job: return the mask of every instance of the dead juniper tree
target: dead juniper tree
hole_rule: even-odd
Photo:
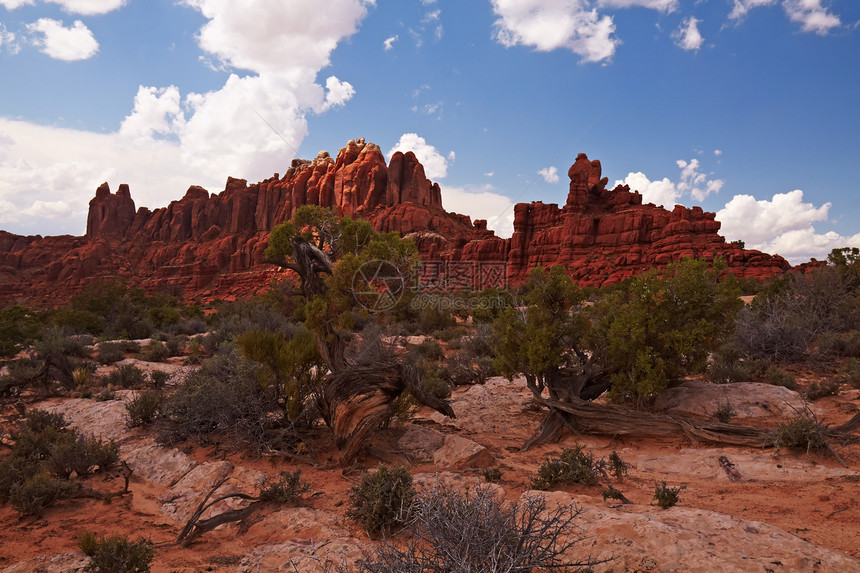
[[[318,351],[328,370],[318,397],[318,405],[324,420],[334,434],[337,446],[341,451],[341,464],[346,465],[361,451],[371,433],[389,418],[394,400],[407,389],[417,401],[451,417],[455,415],[449,404],[422,389],[417,371],[393,356],[370,365],[353,363],[346,350],[351,340],[354,315],[364,295],[366,302],[376,296],[395,300],[406,286],[405,279],[417,263],[417,250],[412,242],[401,239],[396,233],[381,234],[374,231],[366,221],[339,218],[318,207],[305,206],[299,209],[292,220],[273,229],[266,254],[267,262],[292,271],[299,277],[300,285],[296,294],[302,297],[301,313],[305,325],[315,338]],[[375,310],[372,304],[365,304],[371,310]]]

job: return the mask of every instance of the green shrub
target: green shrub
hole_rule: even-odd
[[[158,416],[163,400],[163,396],[158,390],[147,390],[135,393],[134,397],[125,405],[127,412],[127,428],[133,428],[148,425]]]
[[[41,516],[46,508],[60,500],[70,498],[79,489],[77,484],[69,480],[52,478],[47,472],[39,472],[10,487],[9,502],[16,511],[23,515]]]
[[[765,373],[765,378],[768,383],[777,386],[781,386],[793,390],[798,390],[799,387],[794,376],[782,370],[775,366],[770,366]]]
[[[675,487],[666,486],[667,484],[664,480],[661,484],[655,484],[655,493],[654,498],[657,502],[658,506],[663,509],[667,509],[677,504],[680,500],[680,491],[687,487],[683,485]]]
[[[836,378],[840,383],[844,383],[860,390],[860,361],[856,358],[852,358],[843,367],[838,370]]]
[[[150,379],[154,388],[159,389],[163,388],[166,384],[166,382],[170,379],[170,375],[168,372],[160,370],[152,370],[149,374]]]
[[[412,478],[407,468],[382,466],[377,471],[365,474],[360,482],[350,490],[348,516],[358,523],[371,534],[380,533],[384,534],[394,526],[403,523],[407,518],[413,504],[415,493],[412,484]]]
[[[444,358],[444,352],[438,341],[429,338],[424,340],[416,346],[415,350],[418,355],[428,360],[435,361],[440,360]]]
[[[621,491],[614,487],[610,485],[607,486],[602,489],[602,496],[604,500],[610,499],[623,500],[625,497]]]
[[[83,553],[91,559],[85,570],[100,573],[145,573],[150,571],[150,566],[154,558],[154,551],[152,543],[148,540],[143,539],[133,542],[124,537],[98,538],[94,532],[86,532],[79,541],[79,546]]]
[[[481,470],[481,474],[488,483],[495,483],[501,480],[502,474],[501,470],[498,468],[486,468]]]
[[[15,306],[0,309],[0,358],[13,357],[22,349],[32,344],[35,339],[41,338],[42,325],[36,312],[21,306]]]
[[[597,485],[606,465],[605,459],[595,460],[592,452],[585,452],[581,445],[577,445],[573,448],[564,448],[559,458],[548,458],[543,461],[538,471],[537,477],[533,479],[531,484],[534,489],[547,490],[558,485],[582,484],[589,485]]]
[[[115,371],[110,373],[107,378],[107,384],[126,389],[133,388],[141,388],[145,383],[145,376],[143,370],[132,364],[121,364]]]
[[[170,354],[167,347],[163,342],[155,340],[151,340],[141,353],[140,356],[141,359],[149,362],[162,362],[166,361]]]
[[[613,450],[608,459],[608,471],[620,482],[622,482],[624,477],[628,475],[630,464],[622,460],[617,451]]]
[[[845,333],[832,333],[822,336],[819,342],[819,349],[824,353],[842,357],[860,357],[860,331],[855,330]]]
[[[815,401],[821,398],[829,396],[834,396],[839,394],[840,382],[837,380],[824,380],[819,382],[814,382],[808,385],[804,393],[805,396],[808,401]]]
[[[721,384],[744,382],[749,382],[760,376],[767,366],[764,361],[744,356],[733,344],[725,344],[718,351],[714,353],[708,365],[707,374],[712,383]]]
[[[49,428],[57,431],[61,431],[67,429],[69,424],[61,413],[55,413],[44,410],[36,409],[32,409],[27,411],[22,430],[36,433],[40,433]]]
[[[310,490],[310,483],[301,478],[301,470],[298,469],[291,473],[284,471],[280,472],[278,480],[274,481],[264,480],[260,485],[260,490],[258,496],[260,500],[272,502],[279,504],[294,504],[299,502],[303,494]]]
[[[97,348],[97,360],[102,364],[112,364],[124,359],[126,354],[126,345],[120,342],[101,342]]]
[[[829,445],[823,424],[817,420],[809,410],[784,423],[778,423],[770,436],[771,444],[778,448],[787,447],[801,449],[808,451],[813,450],[822,451],[829,450]]]
[[[719,406],[713,413],[713,417],[722,423],[729,423],[737,414],[730,402],[727,400]]]
[[[94,438],[69,435],[73,439],[59,441],[53,446],[44,466],[52,475],[67,479],[74,473],[78,478],[90,474],[97,470],[106,471],[114,467],[119,461],[119,449],[117,444],[112,441],[107,442]]]
[[[94,400],[99,402],[110,401],[117,399],[116,393],[113,391],[107,389],[103,389],[99,394],[95,395]]]

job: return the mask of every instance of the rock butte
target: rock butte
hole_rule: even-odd
[[[57,305],[95,278],[121,278],[132,286],[181,293],[184,299],[241,298],[267,289],[272,278],[283,272],[263,262],[270,229],[291,218],[298,207],[309,204],[330,208],[338,214],[366,219],[380,232],[394,231],[415,240],[424,261],[440,261],[426,267],[446,279],[449,286],[478,288],[522,281],[535,265],[563,265],[580,286],[611,284],[685,257],[724,258],[731,272],[740,277],[764,278],[779,275],[791,267],[783,258],[734,246],[717,233],[720,226],[713,213],[677,206],[671,211],[642,201],[642,196],[625,185],[608,191],[599,163],[580,153],[569,170],[570,188],[566,204],[520,203],[514,208],[514,233],[510,239],[497,238],[484,221],[443,210],[441,187],[425,177],[424,169],[413,153],[395,152],[387,166],[379,146],[360,139],[351,141],[333,158],[323,151],[312,161],[295,159],[286,173],[249,186],[245,180],[228,178],[224,191],[213,195],[199,186],[190,187],[183,198],[159,209],[136,208],[128,186],[123,183],[113,195],[105,182],[90,202],[86,236],[23,237],[0,230],[0,304]]]

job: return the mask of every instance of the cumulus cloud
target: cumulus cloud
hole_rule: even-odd
[[[126,4],[128,0],[47,0],[48,2],[59,5],[67,12],[84,15],[97,15],[109,13],[120,8]]]
[[[326,81],[326,92],[325,101],[323,105],[323,111],[334,107],[341,107],[355,95],[355,89],[349,82],[339,80],[336,76],[329,76]]]
[[[838,17],[830,13],[821,4],[821,0],[784,0],[783,5],[786,13],[792,21],[801,24],[802,31],[807,32],[814,32],[820,35],[825,35],[832,29],[841,26],[841,22]]]
[[[677,30],[673,33],[673,37],[677,46],[687,51],[698,51],[704,43],[704,39],[699,30],[698,25],[701,21],[691,16],[685,19]]]
[[[521,45],[533,47],[539,51],[551,51],[557,49],[567,49],[579,55],[585,62],[598,62],[612,58],[619,41],[613,35],[615,26],[610,16],[602,16],[585,0],[492,0],[493,8],[498,18],[494,24],[496,39],[506,47]]]
[[[860,233],[852,236],[844,236],[832,231],[818,233],[813,224],[827,220],[831,203],[818,206],[804,202],[803,190],[795,190],[787,193],[777,193],[769,200],[759,200],[749,195],[737,195],[715,216],[722,224],[721,231],[728,240],[744,240],[747,247],[781,255],[794,265],[813,258],[824,259],[832,249],[847,246],[860,246]]]
[[[446,210],[468,215],[474,220],[479,219],[487,220],[489,229],[495,231],[496,235],[507,239],[513,234],[514,204],[511,199],[501,194],[490,183],[485,185],[456,187],[450,186],[443,187],[442,192],[443,205]]]
[[[25,215],[50,219],[67,218],[73,213],[72,207],[67,202],[62,200],[54,201],[48,201],[36,200],[30,207],[21,211]]]
[[[642,7],[669,13],[674,11],[678,8],[679,4],[678,0],[599,0],[598,4],[602,6],[617,8]]]
[[[124,119],[120,128],[120,134],[134,139],[148,139],[157,134],[165,135],[178,133],[179,129],[184,122],[184,116],[180,104],[181,99],[179,89],[172,85],[166,88],[159,88],[140,86],[134,101],[134,108],[131,114]]]
[[[83,234],[89,201],[100,183],[108,181],[114,191],[122,183],[129,183],[137,206],[159,207],[178,197],[192,184],[198,184],[213,190],[223,189],[225,178],[185,167],[177,159],[177,144],[165,141],[137,141],[118,133],[101,134],[78,130],[37,125],[0,118],[0,220],[8,231],[21,234],[31,234],[45,228],[49,220],[50,234]]]
[[[661,205],[670,209],[676,204],[680,197],[680,194],[675,184],[667,178],[660,180],[651,181],[643,172],[630,172],[624,180],[615,180],[615,186],[625,184],[629,186],[631,190],[638,191],[642,194],[644,203],[653,203],[656,205]]]
[[[89,59],[97,53],[99,45],[92,33],[81,20],[76,20],[71,27],[65,27],[61,21],[46,18],[42,18],[34,23],[27,25],[28,31],[34,35],[33,42],[44,53],[52,58],[65,61],[75,61]]]
[[[649,202],[671,208],[680,201],[682,197],[688,196],[699,202],[709,195],[718,193],[724,185],[724,181],[720,179],[710,179],[708,174],[702,173],[699,160],[694,158],[689,161],[677,160],[676,165],[682,170],[677,184],[668,178],[652,181],[642,172],[632,172],[623,180],[617,180],[614,185],[626,184],[633,190],[639,191],[643,196],[644,202]]]
[[[9,10],[13,10],[19,7],[26,5],[30,5],[34,4],[34,0],[0,0],[0,6],[2,6]]]
[[[713,153],[714,153],[714,155],[718,157],[722,155],[723,151],[719,149],[715,149]]]
[[[400,151],[404,153],[412,151],[423,166],[427,177],[432,180],[441,179],[447,176],[447,170],[449,162],[435,147],[427,143],[424,138],[415,133],[404,133],[396,144],[389,150],[388,155],[389,162],[395,152]],[[453,161],[453,156],[449,154],[449,156]]]
[[[383,42],[384,50],[388,51],[392,49],[395,42],[399,39],[399,35],[395,35],[393,36],[388,38]]]
[[[800,23],[802,32],[813,32],[824,36],[833,29],[842,26],[839,17],[831,13],[822,5],[821,0],[780,0],[784,10],[792,22]],[[733,7],[728,17],[732,20],[739,21],[744,19],[753,8],[775,5],[778,0],[733,0]]]
[[[557,183],[559,180],[558,170],[556,166],[551,166],[542,169],[537,172],[547,183]]]

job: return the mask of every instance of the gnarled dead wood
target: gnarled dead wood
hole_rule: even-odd
[[[682,435],[694,440],[717,444],[756,447],[767,447],[771,445],[771,434],[769,430],[719,422],[712,422],[685,417],[636,411],[616,405],[595,403],[577,399],[563,402],[549,398],[535,397],[538,402],[549,408],[562,419],[559,423],[564,423],[576,431],[584,434],[639,437],[670,438]],[[857,437],[851,435],[860,429],[860,413],[844,424],[837,426],[827,426],[822,429],[828,438],[837,440]],[[551,435],[547,428],[540,429],[522,448],[526,449],[539,442],[536,438],[538,434]]]
[[[448,403],[427,392],[421,387],[417,371],[412,365],[392,361],[370,366],[354,366],[340,372],[332,373],[326,382],[319,402],[324,419],[335,435],[336,445],[341,451],[340,465],[347,465],[360,452],[371,432],[377,429],[390,415],[393,402],[407,388],[420,404],[426,405],[450,417],[454,417],[454,412]]]

